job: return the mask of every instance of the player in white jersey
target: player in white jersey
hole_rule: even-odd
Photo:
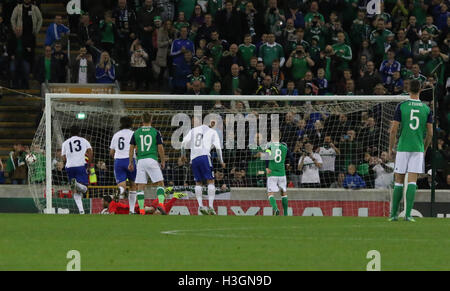
[[[89,142],[85,139],[79,136],[80,134],[80,128],[75,125],[70,128],[71,137],[62,143],[62,157],[65,163],[65,168],[71,185],[71,189],[74,193],[74,198],[80,214],[84,214],[84,210],[82,202],[82,195],[87,192],[87,186],[89,182],[85,158],[86,156],[93,165],[93,151]]]
[[[214,128],[214,122],[211,123],[211,127],[204,125],[197,126],[190,130],[184,138],[181,147],[183,157],[184,155],[184,149],[190,149],[191,166],[196,184],[195,189],[195,193],[199,206],[199,211],[203,214],[208,215],[215,215],[215,211],[213,205],[216,190],[214,182],[214,175],[212,162],[210,153],[213,147],[215,148],[222,168],[225,168],[225,164],[223,160],[220,139],[218,134]],[[207,189],[209,204],[209,208],[203,207],[202,194],[202,187],[205,180],[207,183]],[[200,124],[202,121],[194,117],[193,122],[194,126]]]
[[[133,161],[135,170],[131,171],[128,169],[129,161],[129,155],[130,141],[134,133],[131,129],[133,122],[131,118],[127,116],[120,118],[120,130],[113,135],[110,146],[110,154],[114,159],[114,173],[119,192],[119,197],[123,199],[123,193],[125,192],[127,180],[130,182],[130,191],[128,196],[129,204],[130,206],[134,206],[136,202],[136,195],[137,195],[135,183],[136,171],[135,161]],[[134,214],[134,207],[130,207],[130,214]]]

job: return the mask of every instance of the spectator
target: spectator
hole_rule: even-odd
[[[287,83],[286,88],[282,88],[281,91],[281,95],[288,95],[296,96],[298,95],[298,91],[295,87],[295,82],[291,80],[290,79]]]
[[[204,23],[199,27],[197,35],[197,42],[201,39],[205,39],[207,43],[211,41],[210,35],[211,37],[211,32],[216,30],[216,27],[213,22],[213,18],[211,14],[205,14],[204,19]]]
[[[234,95],[235,89],[240,88],[244,93],[242,94],[247,94],[248,90],[248,81],[244,74],[241,74],[241,70],[240,72],[239,67],[237,64],[233,64],[232,66],[231,64],[230,74],[227,74],[224,78],[222,83],[223,87],[223,93],[227,95]]]
[[[91,22],[89,14],[85,13],[80,16],[80,24],[78,28],[78,42],[80,46],[86,46],[87,50],[92,57],[94,62],[98,62],[97,61],[101,52],[98,48],[99,42],[99,32],[97,26]]]
[[[392,82],[388,87],[387,85],[387,89],[391,95],[399,95],[403,93],[404,91],[404,84],[403,80],[399,71],[395,71],[393,74],[393,77]]]
[[[407,58],[412,57],[412,49],[410,41],[406,38],[406,34],[404,30],[400,29],[397,33],[396,47],[395,50],[396,58],[400,63],[401,64],[405,64]]]
[[[279,44],[275,42],[275,35],[271,33],[272,34],[268,34],[268,42],[262,45],[259,49],[258,57],[259,55],[258,61],[262,61],[267,69],[271,70],[272,62],[277,58],[280,62],[280,67],[283,67],[285,60],[284,55],[284,51],[283,47]]]
[[[272,68],[269,74],[272,78],[272,82],[275,87],[276,87],[278,91],[281,91],[284,85],[285,77],[283,72],[280,68],[280,61],[277,59],[272,62]]]
[[[374,59],[375,63],[380,63],[383,58],[385,51],[385,43],[388,36],[392,34],[391,30],[386,29],[386,24],[384,19],[382,18],[378,18],[376,22],[376,29],[371,32],[369,38],[371,44],[373,48],[374,54]]]
[[[420,65],[418,66],[423,66],[425,63],[429,58],[431,54],[432,47],[436,46],[436,42],[432,40],[431,39],[429,34],[426,30],[424,31],[423,31],[421,36],[420,39],[415,42],[413,46],[413,51],[414,61],[418,63]]]
[[[137,16],[138,30],[138,36],[144,49],[147,53],[152,54],[154,49],[152,44],[153,42],[154,20],[155,16],[160,16],[161,13],[159,8],[153,6],[153,0],[145,0],[141,9],[137,13],[136,18]],[[187,32],[186,35],[187,38]]]
[[[392,82],[394,72],[400,72],[401,66],[399,62],[395,60],[395,51],[391,48],[387,53],[387,59],[382,62],[379,70],[382,77],[383,84],[386,86],[390,86]]]
[[[328,93],[329,88],[328,81],[325,77],[325,71],[323,68],[319,68],[317,71],[317,78],[314,79],[314,83],[318,88],[318,95],[327,95]]]
[[[294,81],[297,82],[304,78],[307,72],[315,65],[314,61],[310,58],[308,53],[306,53],[304,47],[301,45],[297,45],[296,50],[293,51],[289,57],[286,63],[286,67],[291,69],[291,76]]]
[[[339,155],[338,162],[340,170],[344,170],[348,169],[348,164],[357,164],[360,159],[361,153],[361,145],[356,139],[356,131],[352,129],[347,131],[345,135],[340,138],[339,147],[341,151],[341,155]]]
[[[273,34],[278,37],[281,33],[281,28],[286,21],[286,17],[284,15],[284,10],[278,8],[277,1],[278,0],[268,0],[267,4],[267,8],[265,14],[266,31],[270,33],[268,34]]]
[[[133,78],[136,82],[133,89],[144,90],[148,88],[148,84],[146,84],[148,78],[148,74],[147,61],[149,60],[149,56],[147,52],[143,48],[141,44],[137,38],[132,44],[130,48],[131,59],[130,60],[131,73]]]
[[[365,188],[366,184],[364,180],[356,173],[356,168],[354,164],[349,164],[348,167],[348,171],[342,184],[344,188],[349,189],[357,190],[358,189]]]
[[[195,53],[194,44],[193,42],[188,39],[187,40],[188,32],[188,31],[186,27],[182,27],[180,30],[180,38],[173,41],[172,44],[170,55],[172,56],[173,60],[173,64],[177,65],[181,62],[183,62],[186,50],[191,52],[191,56]]]
[[[340,150],[335,146],[331,139],[331,135],[325,135],[323,139],[323,143],[320,147],[318,152],[323,161],[323,166],[320,168],[319,173],[322,188],[329,188],[331,183],[335,181],[335,170],[336,156],[340,154]]]
[[[248,1],[245,6],[245,8],[243,11],[246,23],[248,28],[248,32],[252,37],[254,39],[260,39],[264,31],[264,14],[260,10],[256,10],[254,6],[254,2]]]
[[[302,12],[296,4],[295,6],[296,3],[292,1],[291,0],[288,4],[288,8],[286,11],[285,18],[287,19],[286,22],[290,19],[294,20],[293,21],[294,27],[297,28],[301,27],[304,28],[305,24],[305,22],[304,17]]]
[[[248,33],[248,27],[243,12],[237,10],[233,5],[233,0],[226,0],[225,5],[223,9],[217,12],[215,19],[216,25],[219,30],[220,35],[230,43],[242,43],[244,35]]]
[[[102,84],[114,83],[116,78],[115,73],[115,67],[112,61],[108,52],[106,51],[105,51],[100,54],[100,59],[96,67],[96,77],[97,83],[104,83]]]
[[[186,20],[185,15],[186,14],[182,11],[179,11],[178,16],[175,22],[174,21],[174,26],[176,30],[181,31],[181,28],[184,27],[188,28],[190,27],[190,23]]]
[[[312,143],[308,142],[304,146],[305,148],[299,161],[298,166],[298,170],[302,171],[301,186],[303,188],[320,188],[320,179],[319,170],[322,166],[323,162],[320,155],[314,151],[314,147]]]
[[[279,95],[280,93],[277,88],[278,87],[274,86],[272,78],[270,75],[266,75],[264,78],[263,84],[258,87],[255,93],[257,95]]]
[[[188,83],[186,84],[188,91],[192,89],[193,88],[191,88],[194,82],[199,81],[200,89],[203,90],[205,89],[205,76],[201,74],[201,70],[200,66],[196,65],[194,65],[194,67],[192,69],[192,74],[188,75]]]
[[[184,58],[180,61],[177,61],[174,65],[173,80],[172,84],[173,88],[173,93],[176,94],[184,94],[186,91],[186,85],[189,79],[186,77],[192,73],[192,52],[189,50],[185,50],[184,54]]]
[[[129,52],[128,48],[130,48],[132,43],[137,37],[137,22],[135,10],[128,6],[126,0],[117,0],[117,6],[112,12],[112,17],[114,21],[116,28],[116,35],[115,44],[117,59],[119,64],[121,77],[124,76],[128,76],[130,68],[128,60],[129,58]]]
[[[256,46],[250,42],[252,42],[252,35],[248,34],[244,36],[244,43],[240,44],[238,48],[239,52],[239,54],[243,62],[243,64],[246,69],[250,67],[250,62],[251,58],[255,56],[256,50]]]
[[[231,187],[246,187],[248,186],[248,182],[246,176],[246,172],[244,169],[234,168],[233,168],[230,173],[232,176],[233,174],[233,178],[230,183],[231,185]]]
[[[27,174],[27,166],[25,160],[26,152],[26,148],[21,144],[14,144],[13,149],[10,153],[7,161],[6,172],[8,177],[12,184],[26,184]]]
[[[236,63],[239,67],[240,71],[244,70],[244,63],[242,59],[238,53],[238,46],[235,44],[231,44],[228,51],[223,52],[218,65],[219,74],[224,75],[231,70],[231,66]]]
[[[412,69],[411,70],[412,74],[409,77],[409,79],[414,80],[419,80],[422,86],[425,81],[426,81],[426,77],[423,75],[421,73],[420,69],[419,64],[416,63],[412,65]]]
[[[191,25],[197,25],[197,27],[199,27],[203,25],[205,21],[204,12],[203,14],[202,8],[200,5],[196,4],[194,8],[194,12],[190,18],[190,21],[189,21]]]
[[[166,21],[163,26],[157,29],[157,33],[156,44],[157,50],[155,59],[152,65],[152,70],[154,75],[154,79],[157,80],[157,88],[159,89],[162,84],[164,84],[164,75],[168,66],[168,59],[170,47],[173,41],[172,37],[170,34],[170,29],[171,23],[170,21]]]
[[[23,4],[17,4],[14,9],[11,16],[11,27],[17,39],[21,39],[21,45],[28,54],[26,61],[33,67],[35,55],[36,38],[41,28],[43,21],[42,15],[39,9],[36,5],[33,5],[31,0],[23,0]]]
[[[371,165],[374,165],[373,170],[375,173],[375,189],[389,189],[393,188],[394,178],[394,163],[391,161],[389,161],[389,156],[387,152],[383,151],[381,154],[380,158],[374,157],[372,158]]]
[[[344,188],[344,182],[346,177],[345,173],[341,172],[340,171],[337,175],[337,179],[332,183],[331,184],[329,188]]]
[[[60,77],[64,75],[64,69],[59,61],[53,56],[52,52],[52,48],[49,46],[45,46],[44,51],[44,56],[40,57],[36,63],[35,70],[33,74],[36,80],[40,83],[48,82],[49,83],[57,83],[61,82]]]
[[[87,48],[83,45],[80,49],[79,54],[76,58],[74,62],[72,62],[72,83],[84,84],[91,83],[96,83],[95,72],[95,67],[92,56],[87,52]]]
[[[0,160],[0,184],[5,184],[5,171],[3,163],[1,159]]]
[[[66,80],[67,72],[69,68],[69,63],[68,56],[62,49],[62,45],[61,41],[57,40],[56,40],[53,45],[53,51],[52,56],[55,58],[58,63],[58,68],[59,66],[62,70],[61,74],[58,81],[60,83],[64,83],[68,80]]]
[[[101,20],[99,24],[100,41],[102,49],[102,50],[106,51],[111,55],[112,55],[116,40],[118,39],[118,33],[117,28],[115,22],[112,17],[112,12],[107,10],[104,14],[104,19]]]
[[[359,131],[357,136],[359,141],[363,147],[364,151],[367,151],[373,154],[378,150],[376,146],[377,142],[380,137],[380,130],[378,126],[377,126],[374,118],[373,117],[369,117],[366,122]]]
[[[425,62],[423,67],[423,71],[426,76],[432,76],[436,75],[439,86],[444,86],[446,79],[446,62],[448,64],[449,56],[440,52],[439,46],[436,45],[432,47],[430,56],[429,60]]]
[[[194,11],[195,6],[197,1],[195,0],[176,0],[177,7],[179,12],[183,12],[184,15],[186,19],[190,19]]]
[[[373,158],[369,152],[365,152],[363,156],[363,159],[358,162],[357,168],[357,172],[360,176],[365,182],[367,188],[374,188],[375,178],[375,173],[373,170],[373,166],[375,165],[371,165],[371,162]]]
[[[70,29],[62,23],[63,21],[62,16],[58,14],[56,16],[55,14],[54,22],[49,25],[47,30],[46,33],[45,41],[44,45],[48,46],[52,46],[54,42],[58,40],[61,41],[70,34]]]

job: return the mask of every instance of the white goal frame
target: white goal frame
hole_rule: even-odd
[[[53,100],[75,99],[79,99],[115,100],[113,99],[122,100],[173,100],[171,101],[184,100],[213,101],[219,100],[224,101],[363,101],[386,102],[390,101],[395,102],[401,102],[409,99],[409,95],[333,95],[323,96],[299,95],[295,96],[287,95],[182,95],[160,94],[85,94],[63,93],[45,93],[45,109],[44,113],[45,123],[45,148],[46,170],[46,183],[45,187],[46,199],[46,208],[44,213],[50,214],[54,213],[52,205],[52,172],[51,168],[52,154],[52,131],[51,112]]]

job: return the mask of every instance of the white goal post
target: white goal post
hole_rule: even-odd
[[[286,96],[280,95],[274,96],[262,95],[264,96],[254,95],[175,95],[166,94],[168,95],[157,94],[153,95],[133,94],[71,94],[47,93],[45,96],[45,110],[43,120],[45,123],[45,160],[46,164],[45,173],[45,181],[46,205],[47,213],[51,213],[53,208],[51,195],[53,186],[52,181],[52,148],[52,105],[54,101],[77,100],[81,102],[84,100],[95,100],[98,102],[104,100],[142,100],[140,101],[156,100],[173,101],[173,102],[189,100],[190,101],[212,101],[216,100],[225,101],[265,101],[298,102],[313,101],[336,102],[362,102],[366,101],[375,102],[386,102],[397,103],[408,99],[409,95],[391,96],[296,96]]]

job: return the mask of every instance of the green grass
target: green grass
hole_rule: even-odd
[[[0,270],[65,270],[68,262],[66,255],[69,250],[79,250],[81,257],[81,270],[239,270],[243,271],[308,270],[365,270],[370,259],[365,258],[369,250],[378,250],[381,255],[381,270],[450,270],[450,219],[422,218],[413,223],[403,221],[389,222],[384,218],[326,217],[271,217],[173,216],[83,215],[0,214]]]

